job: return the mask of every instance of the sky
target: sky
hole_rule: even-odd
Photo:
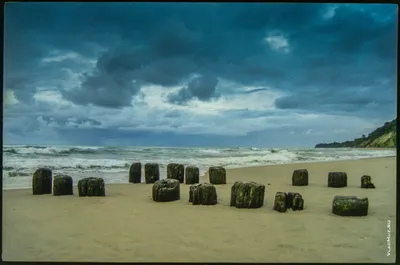
[[[397,6],[389,4],[218,3],[9,3],[5,4],[3,114],[3,144],[150,146],[189,146],[311,147],[318,143],[350,140],[368,133],[396,117]]]

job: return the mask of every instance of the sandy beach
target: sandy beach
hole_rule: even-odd
[[[157,203],[151,200],[151,185],[141,184],[120,184],[106,185],[106,197],[79,197],[76,188],[74,196],[31,195],[31,189],[3,190],[3,260],[7,261],[136,262],[358,262],[395,262],[396,186],[396,157],[344,161],[266,166],[227,170],[227,185],[217,185],[218,204],[214,206],[194,206],[188,203],[189,185],[181,184],[181,199],[175,202]],[[252,180],[266,185],[266,190],[264,206],[258,209],[237,209],[229,206],[231,186],[236,180]],[[342,217],[331,214],[332,199],[336,195],[368,196],[370,205],[368,217]],[[305,207],[304,211],[280,213],[272,210],[275,193],[279,191],[286,192],[298,192],[304,197]],[[333,171],[342,171],[348,173],[348,188],[327,188],[327,174]],[[292,187],[291,180],[293,169],[306,168],[309,172],[309,187]],[[360,189],[360,177],[365,174],[370,175],[377,189]],[[387,255],[388,220],[390,221],[391,255]],[[201,176],[201,182],[208,181],[208,175]]]

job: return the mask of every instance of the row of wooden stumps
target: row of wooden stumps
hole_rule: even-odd
[[[54,196],[69,195],[73,195],[73,178],[67,175],[58,175],[54,176],[54,184],[53,181],[52,173],[51,169],[45,168],[40,168],[35,171],[33,176],[32,183],[32,189],[33,195],[50,194],[52,193],[52,187]],[[80,197],[87,196],[105,196],[105,189],[104,180],[101,178],[90,177],[79,180],[78,185],[78,192]]]
[[[236,181],[231,188],[231,198],[230,205],[239,208],[259,208],[263,206],[265,190],[265,186],[256,182],[242,181]],[[216,190],[213,184],[226,184],[226,172],[224,168],[220,167],[210,167],[210,181],[214,179],[214,183],[196,183],[190,186],[189,193],[189,201],[194,205],[213,205],[217,204],[217,195]],[[155,181],[152,190],[153,200],[159,202],[166,202],[180,199],[180,185],[183,181],[182,178],[176,179],[176,172],[181,172],[184,170],[177,170],[175,165],[167,167],[173,169],[169,171],[169,178]],[[368,198],[364,197],[346,196],[335,196],[332,205],[332,212],[337,215],[346,216],[360,216],[367,215],[368,211]],[[274,209],[279,212],[285,212],[290,208],[295,211],[304,209],[304,200],[300,194],[291,192],[287,193],[277,192],[275,196]],[[47,168],[41,168],[35,171],[32,184],[33,194],[52,194],[52,171]],[[79,196],[105,196],[105,192],[104,179],[91,177],[82,179],[78,183],[78,188]],[[55,175],[54,180],[53,193],[55,196],[64,195],[73,195],[73,181],[71,177],[67,175]],[[328,185],[333,182],[333,187],[347,185],[347,175],[344,173],[335,173],[329,173],[328,180]],[[292,179],[294,187],[301,180],[302,186],[308,185],[308,172],[305,170],[295,170]],[[364,188],[370,188],[372,184],[369,176],[362,176],[362,184]]]
[[[343,187],[347,187],[347,174],[344,172],[332,172],[328,173],[328,187],[338,188]],[[292,185],[295,186],[307,186],[308,184],[308,173],[307,169],[297,169],[299,170],[294,170],[292,177]],[[361,188],[371,189],[375,189],[375,185],[371,182],[371,177],[367,175],[363,175],[361,178]]]
[[[167,179],[174,179],[179,181],[179,183],[194,184],[199,183],[199,168],[195,166],[188,166],[185,168],[183,164],[173,163],[167,164]],[[157,163],[147,163],[144,165],[145,183],[150,184],[154,183],[160,179],[160,175],[159,166]],[[221,167],[214,166],[209,168],[209,180],[211,184],[226,184],[226,172],[225,168]],[[141,183],[142,173],[142,165],[139,161],[131,164],[129,171],[129,183]]]
[[[231,188],[231,195],[230,206],[234,206],[237,208],[258,208],[263,207],[265,190],[265,185],[254,182],[236,181]],[[153,200],[157,202],[166,202],[175,201],[180,199],[180,182],[175,179],[170,179],[166,179],[158,180],[153,184],[152,195]],[[215,186],[210,183],[198,183],[190,186],[189,189],[189,202],[195,205],[213,205],[217,204],[217,194]]]

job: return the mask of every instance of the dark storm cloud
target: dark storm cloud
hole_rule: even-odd
[[[164,86],[167,100],[172,104],[183,105],[193,99],[206,101],[228,94],[240,93],[245,94],[260,92],[268,88],[282,92],[284,96],[276,100],[276,107],[285,110],[305,111],[366,117],[386,118],[394,115],[395,110],[397,51],[397,5],[337,4],[200,3],[8,3],[5,8],[4,76],[6,89],[10,89],[21,104],[9,109],[7,116],[14,118],[9,127],[13,132],[34,130],[41,123],[33,117],[46,116],[34,96],[38,90],[58,90],[63,98],[78,105],[107,107],[110,112],[132,105],[147,108],[151,107],[142,87],[150,84]],[[230,119],[268,116],[273,114],[262,111],[233,110],[225,113]],[[24,126],[17,124],[20,108],[30,109],[31,121]],[[173,110],[164,115],[174,127],[173,120],[183,114]],[[179,91],[171,94],[168,87],[182,87]],[[253,88],[244,93],[242,86]]]
[[[165,86],[178,85],[191,74],[210,71],[218,77],[244,84],[266,84],[288,89],[310,86],[333,90],[373,83],[378,77],[376,73],[382,66],[387,70],[377,72],[384,78],[394,78],[396,46],[396,6],[384,5],[341,5],[335,9],[335,15],[330,19],[324,19],[324,14],[334,5],[324,4],[274,4],[252,3],[219,4],[209,3],[198,4],[148,3],[59,3],[20,3],[6,5],[6,54],[7,84],[17,89],[27,90],[26,94],[16,92],[17,97],[23,100],[34,92],[31,78],[25,79],[18,75],[17,65],[22,62],[22,70],[33,68],[49,49],[72,50],[82,54],[95,56],[93,47],[102,47],[107,50],[100,56],[94,74],[86,74],[82,86],[62,93],[66,98],[78,104],[89,104],[111,107],[127,106],[131,102],[130,98],[138,93],[139,87],[132,85],[132,81],[142,84],[150,83]],[[283,54],[271,49],[263,40],[271,32],[282,32],[289,44],[290,53]],[[177,97],[184,98],[190,97],[189,91],[182,90]],[[358,65],[369,65],[359,70]]]
[[[168,97],[168,101],[172,103],[179,104],[183,104],[195,98],[201,101],[207,101],[213,98],[218,97],[218,95],[216,91],[216,87],[218,83],[218,79],[214,76],[201,76],[196,78],[195,78],[188,83],[187,87],[181,88],[178,92],[169,94]]]

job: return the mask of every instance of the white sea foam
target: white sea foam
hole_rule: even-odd
[[[3,146],[3,188],[30,187],[32,174],[38,167],[50,167],[55,175],[61,173],[72,175],[75,183],[81,178],[87,176],[102,176],[106,183],[127,183],[127,176],[130,164],[134,161],[139,161],[143,164],[148,163],[158,163],[160,167],[160,177],[165,178],[167,164],[172,162],[198,166],[201,174],[207,171],[210,166],[223,166],[227,168],[233,168],[276,164],[293,163],[356,159],[374,157],[396,156],[396,150],[337,149],[279,149],[257,148],[189,148],[141,147],[129,147],[125,148],[117,147],[53,146],[9,146]]]

